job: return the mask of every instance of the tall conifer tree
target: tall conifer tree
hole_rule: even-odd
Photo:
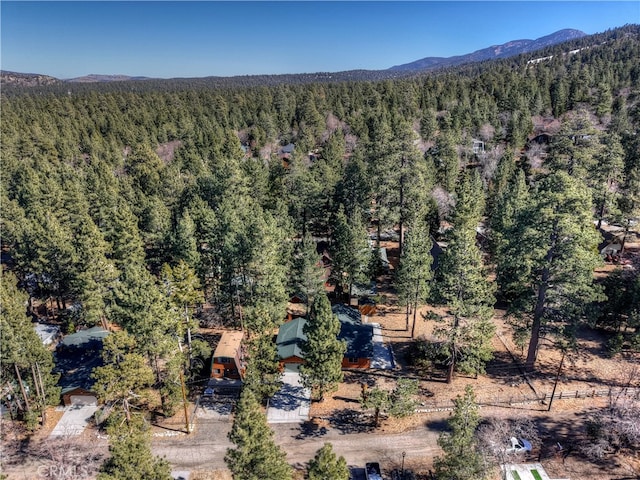
[[[421,222],[415,222],[413,226],[408,233],[405,246],[400,259],[399,269],[396,278],[396,286],[401,304],[406,306],[406,318],[405,329],[408,330],[410,309],[414,310],[413,319],[412,338],[415,333],[416,312],[420,303],[426,302],[429,296],[431,282],[433,275],[431,267],[433,260],[431,249],[433,245],[428,228]]]
[[[34,407],[38,407],[42,412],[47,405],[54,405],[58,403],[60,390],[56,385],[59,376],[52,373],[54,366],[53,356],[49,350],[43,345],[26,313],[26,294],[18,289],[15,276],[10,272],[4,272],[0,284],[0,325],[2,334],[0,338],[0,371],[3,385],[10,386],[2,391],[3,400],[8,401],[8,395],[12,395],[12,403],[26,416],[27,420],[34,420],[37,415],[30,416]],[[20,386],[21,382],[28,387],[23,390]]]
[[[263,480],[268,479],[291,480],[292,476],[292,470],[286,460],[286,453],[276,445],[273,439],[273,432],[268,426],[265,414],[261,411],[260,406],[253,392],[245,388],[237,405],[232,428],[228,435],[230,441],[235,444],[235,448],[229,448],[226,453],[225,460],[235,480]]]
[[[454,372],[457,368],[468,373],[476,374],[484,372],[484,365],[492,356],[491,341],[495,328],[491,321],[495,300],[493,285],[487,280],[487,272],[476,239],[476,230],[482,211],[482,188],[477,174],[464,175],[458,189],[457,202],[453,217],[454,226],[451,232],[447,248],[442,255],[435,281],[435,296],[436,302],[448,307],[448,314],[441,317],[442,324],[436,328],[436,335],[444,341],[449,358],[447,381],[452,381]]]
[[[303,294],[306,299],[306,305],[308,310],[316,295],[322,293],[324,288],[324,270],[320,263],[320,257],[316,250],[316,244],[310,235],[306,234],[298,244],[293,263],[293,268],[292,283],[296,293]]]
[[[434,463],[436,477],[449,480],[473,480],[485,478],[482,459],[476,448],[476,443],[474,435],[480,420],[478,406],[475,401],[475,396],[472,387],[467,385],[463,396],[458,396],[454,401],[454,409],[452,417],[448,421],[451,431],[440,435],[437,442],[444,452],[444,456],[435,458]]]
[[[370,256],[370,250],[368,246],[366,229],[362,223],[360,211],[355,211],[353,216],[348,219],[345,214],[342,204],[336,215],[333,233],[334,243],[332,247],[333,264],[332,273],[337,285],[342,287],[346,278],[350,295],[353,283],[365,282],[368,278],[368,271]]]
[[[155,456],[151,452],[151,437],[149,428],[141,418],[135,418],[133,422],[123,423],[116,421],[111,421],[107,429],[110,444],[109,449],[111,455],[102,465],[97,480],[172,480],[170,463],[163,459]]]
[[[305,362],[300,368],[300,374],[303,384],[308,388],[312,389],[316,397],[322,401],[326,393],[336,390],[343,377],[341,368],[346,346],[345,342],[337,338],[340,331],[340,322],[331,310],[330,303],[325,293],[316,296],[312,305],[308,319],[303,330],[308,339],[302,345]]]
[[[601,261],[596,248],[601,238],[593,226],[590,195],[580,181],[561,171],[543,178],[525,208],[521,210],[511,229],[506,234],[504,247],[497,259],[497,277],[502,293],[510,302],[510,310],[531,331],[526,361],[527,370],[533,370],[536,360],[541,328],[552,319],[569,334],[578,320],[584,317],[586,309],[591,302],[603,299],[600,286],[594,284],[593,271]]]

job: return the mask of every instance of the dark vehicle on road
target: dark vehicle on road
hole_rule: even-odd
[[[382,477],[379,463],[375,462],[366,463],[365,467],[366,477],[367,480],[382,480]]]

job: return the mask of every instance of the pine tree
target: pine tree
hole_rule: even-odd
[[[135,340],[124,331],[116,331],[105,338],[102,355],[105,365],[94,369],[92,377],[95,381],[94,389],[101,401],[116,405],[126,418],[127,422],[131,422],[132,418],[131,406],[140,400],[142,392],[154,382],[153,372],[142,355],[135,351]]]
[[[145,260],[145,255],[144,244],[138,228],[137,219],[125,201],[120,200],[118,207],[113,209],[107,217],[108,227],[106,238],[111,244],[112,259],[118,270],[122,270],[125,264],[133,263],[137,265],[142,265]]]
[[[487,199],[487,216],[492,217],[500,198],[506,193],[506,189],[512,181],[517,169],[516,163],[514,159],[514,152],[508,148],[499,159],[495,172],[488,186]]]
[[[374,199],[375,210],[373,218],[378,227],[378,242],[381,230],[394,224],[398,217],[398,188],[399,171],[397,167],[398,152],[393,137],[393,133],[387,117],[380,112],[374,112],[370,128],[370,140],[367,145],[366,154],[369,181]]]
[[[281,385],[281,380],[282,373],[280,370],[279,358],[277,348],[270,331],[265,332],[256,336],[249,341],[247,354],[248,360],[247,367],[244,379],[245,388],[251,389],[257,398],[260,399],[271,397],[278,391]]]
[[[367,174],[367,166],[363,158],[364,153],[362,148],[357,148],[349,159],[345,167],[343,176],[336,188],[336,194],[337,198],[336,205],[343,204],[345,209],[345,213],[349,217],[353,216],[355,211],[364,211],[370,206],[371,198],[371,184],[370,179]]]
[[[611,218],[615,218],[617,211],[617,195],[619,195],[619,191],[624,182],[624,152],[618,135],[614,133],[608,133],[602,138],[603,146],[596,158],[596,172],[594,176],[593,188],[596,211],[598,220],[597,227],[599,229],[605,217]]]
[[[26,294],[18,289],[16,278],[12,272],[3,272],[0,284],[0,345],[0,370],[2,382],[6,387],[2,394],[3,400],[8,401],[7,394],[11,394],[14,404],[30,423],[29,427],[34,427],[35,413],[39,409],[42,413],[47,405],[57,405],[60,400],[60,388],[56,386],[58,375],[53,374],[54,363],[52,354],[42,343],[26,313]],[[22,390],[21,382],[28,387]]]
[[[323,447],[317,451],[316,455],[309,463],[307,474],[309,480],[349,480],[350,476],[349,468],[347,466],[346,461],[343,456],[337,457],[332,448],[332,443],[325,443]]]
[[[290,269],[289,263],[292,256],[291,247],[291,242],[287,241],[287,232],[271,212],[264,211],[261,216],[256,215],[254,223],[250,223],[249,237],[250,241],[250,259],[246,266],[247,276],[255,281],[248,304],[254,306],[261,305],[269,314],[269,318],[273,327],[277,327],[286,315],[286,306],[288,298],[286,289],[287,283],[287,273]]]
[[[394,168],[398,173],[397,186],[398,202],[398,221],[400,234],[399,249],[401,256],[404,246],[405,228],[410,221],[416,205],[420,204],[419,200],[421,192],[430,191],[431,181],[420,174],[425,172],[425,168],[420,168],[425,161],[416,146],[417,136],[408,123],[402,122],[396,129],[396,139],[397,159]]]
[[[172,249],[172,257],[184,261],[191,267],[196,270],[199,266],[200,259],[196,237],[196,226],[188,210],[179,218],[171,239]]]
[[[186,328],[181,312],[172,307],[153,277],[144,266],[137,266],[133,264],[126,267],[119,282],[114,290],[114,303],[110,306],[111,318],[135,338],[141,351],[153,358],[175,350],[176,346],[176,336],[183,338]]]
[[[98,480],[172,480],[170,464],[165,460],[152,455],[150,430],[140,417],[136,417],[132,422],[126,423],[119,422],[114,417],[107,429],[110,444],[109,449],[111,456],[103,463],[97,476]]]
[[[571,335],[576,322],[583,318],[590,303],[602,299],[601,287],[594,283],[593,271],[601,261],[597,251],[600,236],[593,226],[592,221],[590,195],[581,182],[561,171],[549,175],[541,180],[526,206],[519,214],[505,237],[505,245],[497,259],[497,279],[502,293],[510,303],[509,311],[529,326],[530,338],[525,368],[533,370],[536,358],[541,327],[551,320],[566,333]]]
[[[628,141],[628,145],[625,149],[626,151],[624,173],[624,181],[622,185],[622,193],[618,198],[619,218],[623,220],[625,229],[622,247],[623,251],[625,246],[626,239],[631,226],[632,220],[640,215],[640,139],[634,134]]]
[[[595,168],[595,157],[599,148],[599,143],[596,138],[596,131],[586,111],[580,110],[576,114],[568,116],[562,124],[560,132],[554,136],[550,145],[548,158],[545,162],[546,167],[552,172],[563,170],[573,177],[578,178],[588,183]]]
[[[390,400],[389,392],[377,387],[363,391],[361,398],[361,405],[363,409],[374,409],[374,423],[377,428],[380,424],[380,413],[384,412],[388,409]]]
[[[91,219],[87,216],[74,229],[75,233],[74,244],[76,253],[75,272],[73,285],[76,296],[81,303],[86,323],[90,325],[104,324],[106,316],[107,304],[111,302],[112,296],[111,292],[115,285],[119,274],[113,262],[108,258],[110,254],[109,246]]]
[[[333,261],[332,274],[337,284],[341,288],[345,281],[348,285],[350,295],[353,283],[363,282],[368,279],[367,271],[369,266],[369,258],[370,252],[367,241],[366,231],[362,223],[360,213],[356,211],[352,218],[347,219],[342,204],[336,215],[333,232],[334,243],[332,247],[332,257]]]
[[[419,388],[417,380],[403,378],[398,380],[395,388],[391,391],[384,390],[377,387],[371,389],[363,388],[360,400],[362,409],[374,409],[374,423],[376,427],[380,425],[380,414],[384,412],[394,417],[405,417],[414,413],[416,406],[416,402],[414,397],[418,392]]]
[[[405,417],[413,414],[417,404],[415,398],[419,390],[418,380],[406,378],[401,378],[397,380],[396,387],[390,392],[389,401],[389,408],[388,412],[391,416],[398,417]]]
[[[313,221],[323,208],[323,187],[318,172],[312,171],[306,163],[299,152],[295,151],[289,162],[284,179],[285,193],[289,210],[289,214],[294,222],[296,230],[300,235],[304,236],[307,232]]]
[[[498,196],[490,219],[490,241],[491,251],[499,257],[501,250],[508,241],[509,236],[521,212],[527,204],[529,192],[525,180],[525,176],[523,170],[517,170],[508,184],[506,184],[502,191]]]
[[[161,274],[163,286],[170,302],[181,314],[184,320],[184,327],[187,333],[187,341],[189,349],[189,354],[192,358],[192,350],[191,331],[198,326],[192,320],[192,310],[197,308],[204,303],[204,296],[200,286],[200,282],[193,269],[184,260],[180,260],[176,266],[172,268],[167,264],[163,265]]]
[[[458,480],[473,480],[486,478],[480,453],[476,450],[476,442],[474,436],[475,431],[479,423],[480,419],[474,393],[472,387],[467,385],[463,396],[457,396],[454,402],[454,409],[452,417],[448,421],[451,431],[440,435],[438,439],[438,444],[444,452],[444,456],[438,457],[433,461],[437,479]]]
[[[448,307],[448,314],[439,318],[444,323],[435,329],[435,334],[445,342],[445,347],[449,355],[449,367],[446,381],[451,383],[455,369],[476,375],[484,371],[484,364],[492,357],[491,342],[495,329],[491,321],[495,301],[493,284],[487,280],[487,272],[476,239],[476,228],[482,212],[482,191],[476,174],[470,177],[466,174],[459,185],[456,206],[453,216],[454,227],[451,232],[446,251],[442,254],[435,282],[435,302]]]
[[[237,405],[232,428],[228,435],[230,441],[235,444],[235,448],[228,448],[225,460],[235,480],[258,480],[271,479],[292,480],[292,470],[286,461],[286,453],[274,443],[272,431],[267,424],[265,414],[261,411],[260,406],[253,392],[245,388]]]
[[[413,226],[408,233],[404,248],[401,256],[396,281],[400,304],[406,306],[406,318],[405,329],[408,330],[410,309],[413,309],[413,319],[412,338],[415,333],[416,314],[419,304],[426,302],[429,296],[433,274],[431,268],[433,260],[431,253],[431,249],[433,245],[428,229],[422,222],[415,222]]]
[[[317,294],[324,292],[324,270],[320,263],[320,257],[316,250],[316,245],[311,236],[307,234],[298,245],[297,251],[293,260],[292,284],[295,292],[303,295],[306,299],[307,311]]]
[[[303,331],[307,338],[302,347],[305,362],[300,368],[301,379],[304,386],[312,389],[316,397],[321,401],[326,393],[336,390],[343,377],[341,368],[346,346],[345,342],[337,339],[340,329],[340,323],[337,317],[333,313],[327,296],[323,293],[316,296],[310,311],[309,318],[304,327]]]
[[[449,193],[455,192],[455,185],[460,171],[459,160],[455,147],[453,136],[451,132],[441,132],[436,141],[436,145],[427,152],[427,157],[433,162],[436,172],[436,182]]]

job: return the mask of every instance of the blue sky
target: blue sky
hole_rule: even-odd
[[[535,39],[564,28],[575,28],[590,34],[632,23],[640,23],[640,1],[546,1],[526,2],[522,1],[356,2],[329,1],[317,2],[166,2],[137,1],[133,2],[13,2],[2,0],[1,4],[0,65],[3,70],[46,74],[61,78],[70,78],[92,73],[138,75],[162,78],[320,72],[330,72],[355,69],[383,69],[429,56],[445,57],[462,54],[515,39]]]

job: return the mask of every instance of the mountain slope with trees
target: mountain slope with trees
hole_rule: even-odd
[[[28,421],[43,403],[58,403],[50,355],[38,348],[22,351],[14,345],[35,338],[29,319],[43,309],[68,332],[96,325],[114,325],[124,333],[114,337],[107,353],[118,350],[96,374],[102,396],[138,411],[157,410],[169,414],[180,400],[177,378],[195,375],[193,357],[209,355],[192,338],[204,303],[220,326],[245,330],[249,355],[246,415],[259,417],[259,400],[274,393],[278,372],[272,333],[286,318],[286,300],[300,288],[318,303],[319,277],[308,238],[324,238],[334,263],[332,282],[345,290],[376,277],[368,236],[375,245],[385,230],[396,228],[404,241],[397,287],[410,310],[428,302],[448,308],[440,338],[447,344],[451,370],[479,374],[490,355],[486,344],[494,296],[505,303],[518,321],[520,339],[534,351],[539,330],[553,323],[558,345],[569,346],[575,327],[583,322],[616,323],[626,346],[638,348],[638,294],[620,304],[625,313],[597,314],[615,289],[595,285],[592,272],[597,262],[598,220],[618,222],[628,230],[640,213],[640,28],[633,25],[545,48],[546,60],[529,64],[526,55],[434,73],[392,80],[234,83],[201,80],[129,82],[3,90],[0,144],[2,161],[0,192],[3,268],[13,272],[3,274],[3,343],[2,396]],[[247,478],[254,478],[250,444],[236,435],[228,461]],[[424,254],[431,244],[411,234],[449,239],[451,245],[434,275]],[[36,363],[42,372],[44,396],[34,386],[18,396],[20,381],[33,382]],[[136,376],[134,385],[125,386],[115,370],[124,361]],[[265,451],[275,471],[290,475],[282,454]],[[623,275],[628,291],[637,292],[637,271]],[[326,322],[315,330],[335,332],[335,325]],[[497,272],[497,292],[487,280]],[[341,377],[332,371],[327,386]],[[528,367],[536,368],[533,352]]]

